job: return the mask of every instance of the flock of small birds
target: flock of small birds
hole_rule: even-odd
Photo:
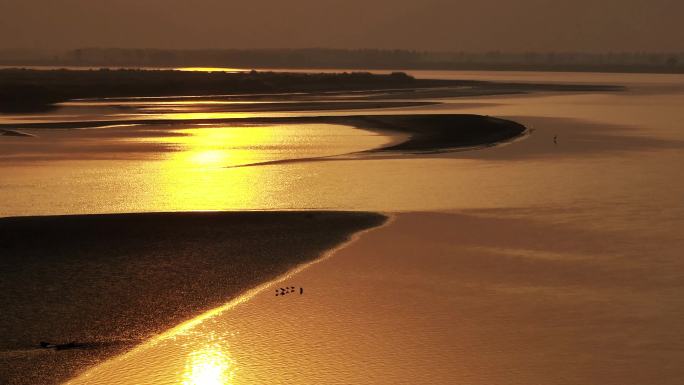
[[[283,296],[289,294],[295,293],[297,289],[293,286],[289,287],[281,288],[275,290],[275,296]],[[299,289],[299,294],[302,295],[303,293],[303,289],[301,286]]]

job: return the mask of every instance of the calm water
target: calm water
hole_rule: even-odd
[[[391,139],[352,128],[318,125],[267,127],[245,127],[176,125],[166,127],[124,126],[90,130],[25,130],[38,138],[0,137],[0,209],[0,216],[110,212],[251,209],[331,208],[386,211],[447,210],[524,207],[560,207],[576,216],[594,214],[598,207],[616,217],[643,220],[639,207],[664,221],[679,218],[678,200],[684,188],[678,177],[682,160],[684,81],[683,76],[655,75],[496,73],[422,73],[421,76],[464,77],[522,81],[597,82],[630,85],[630,91],[616,94],[578,94],[452,99],[439,106],[361,112],[366,113],[469,113],[488,114],[518,120],[536,131],[528,138],[504,147],[445,157],[304,163],[244,168],[225,168],[257,161],[336,155],[380,146]],[[39,119],[65,122],[60,110]],[[89,120],[88,108],[81,107],[76,120]],[[145,109],[135,112],[135,118],[156,115]],[[559,136],[559,145],[553,145],[553,135]]]
[[[0,137],[0,216],[104,212],[312,208],[384,211],[396,214],[394,223],[369,233],[333,257],[283,279],[310,289],[300,300],[274,302],[268,284],[219,310],[180,327],[97,369],[75,383],[176,383],[364,383],[571,384],[584,383],[621,384],[677,384],[681,379],[681,329],[684,268],[680,259],[684,238],[684,183],[680,175],[684,159],[684,77],[668,75],[469,73],[417,73],[423,77],[627,84],[628,92],[593,94],[547,94],[442,100],[444,105],[391,110],[395,113],[479,113],[514,119],[533,129],[531,135],[502,147],[438,156],[333,161],[225,168],[256,161],[335,155],[379,146],[391,139],[361,130],[329,125],[250,127],[175,125],[167,127],[123,126],[90,130],[27,131],[38,138]],[[99,114],[87,106],[69,106],[39,120],[63,120],[62,113],[81,119]],[[103,114],[111,114],[113,107],[97,106]],[[409,214],[420,210],[443,214]]]

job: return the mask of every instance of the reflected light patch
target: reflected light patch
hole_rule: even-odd
[[[255,117],[259,115],[256,113],[230,112],[170,112],[167,113],[147,115],[146,118],[153,119],[182,120],[198,120],[198,121],[210,119],[235,119]]]
[[[183,374],[183,385],[227,385],[232,384],[235,374],[235,369],[234,364],[228,355],[223,352],[220,346],[216,345],[211,345],[199,350],[195,351],[189,354],[187,360],[185,370]]]
[[[221,150],[209,150],[205,151],[200,151],[190,154],[189,160],[193,163],[202,166],[221,166],[223,162],[225,162],[227,155],[225,151]]]
[[[216,127],[207,127],[178,129],[169,131],[171,135],[164,137],[135,138],[131,140],[164,144],[174,149],[163,154],[156,174],[157,178],[154,185],[155,195],[163,197],[165,204],[174,207],[181,207],[185,210],[206,210],[223,209],[227,207],[226,200],[233,202],[248,202],[254,199],[255,189],[252,182],[260,171],[252,168],[236,169],[227,169],[227,167],[258,162],[265,156],[272,160],[274,149],[285,147],[290,138],[277,128],[270,126],[250,126]],[[263,181],[262,186],[268,186],[271,180]]]
[[[199,166],[203,168],[212,167],[222,167],[258,161],[259,149],[265,146],[283,146],[287,141],[288,137],[279,137],[272,127],[250,126],[238,126],[234,127],[208,127],[174,130],[168,131],[171,135],[164,137],[135,138],[131,141],[157,143],[171,145],[175,150],[166,157],[168,169],[178,170]]]
[[[237,68],[221,67],[181,67],[179,68],[175,68],[175,70],[187,72],[226,72],[233,73],[242,72],[246,72],[249,70]]]

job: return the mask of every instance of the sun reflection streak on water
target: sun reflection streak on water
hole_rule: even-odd
[[[144,139],[171,146],[174,150],[163,154],[161,166],[158,175],[157,192],[165,196],[168,203],[175,207],[189,207],[202,210],[214,207],[227,195],[240,202],[250,202],[256,190],[249,188],[249,182],[254,175],[254,170],[249,170],[236,174],[226,173],[225,167],[257,162],[264,156],[275,155],[271,148],[285,147],[292,138],[281,136],[271,127],[253,127],[206,127],[174,130],[172,136]]]
[[[148,138],[144,140],[173,146],[177,151],[169,153],[169,160],[175,167],[184,166],[219,167],[244,163],[255,161],[255,148],[264,148],[285,144],[286,138],[279,138],[271,127],[205,127],[201,128],[183,129],[170,131],[174,135],[162,138]]]
[[[128,141],[161,145],[171,150],[163,153],[162,159],[175,169],[191,167],[226,167],[258,162],[319,155],[318,151],[329,151],[325,147],[330,145],[330,151],[336,151],[333,145],[336,138],[331,138],[330,143],[322,142],[317,144],[313,137],[328,129],[332,132],[336,127],[320,124],[318,125],[292,125],[270,126],[261,125],[227,126],[204,126],[188,128],[175,129],[168,131],[169,136],[158,136],[127,139]]]
[[[236,367],[235,363],[227,353],[226,354],[219,343],[214,343],[192,352],[188,356],[185,369],[183,376],[183,385],[225,385],[232,384],[236,373]]]
[[[197,124],[111,126],[105,129],[81,130],[44,130],[33,140],[15,144],[11,138],[0,140],[0,158],[13,161],[0,164],[0,200],[14,202],[10,205],[0,205],[0,216],[155,211],[175,211],[290,208],[297,207],[321,207],[319,194],[311,194],[312,186],[300,184],[316,175],[296,167],[238,167],[249,164],[306,158],[325,157],[366,150],[384,145],[390,141],[387,137],[345,126],[329,124],[287,124],[265,125],[229,124]],[[50,199],[40,199],[35,195],[49,190]]]

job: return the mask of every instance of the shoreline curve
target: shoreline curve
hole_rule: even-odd
[[[9,278],[0,283],[0,288],[6,295],[0,298],[6,317],[0,317],[0,381],[19,385],[60,383],[88,368],[131,349],[140,343],[243,295],[250,290],[301,265],[318,259],[330,250],[348,242],[356,233],[382,225],[387,219],[386,215],[369,212],[318,211],[248,211],[244,212],[187,212],[17,217],[0,218],[0,266]],[[58,351],[40,346],[41,340],[60,345],[74,341],[73,348]]]

